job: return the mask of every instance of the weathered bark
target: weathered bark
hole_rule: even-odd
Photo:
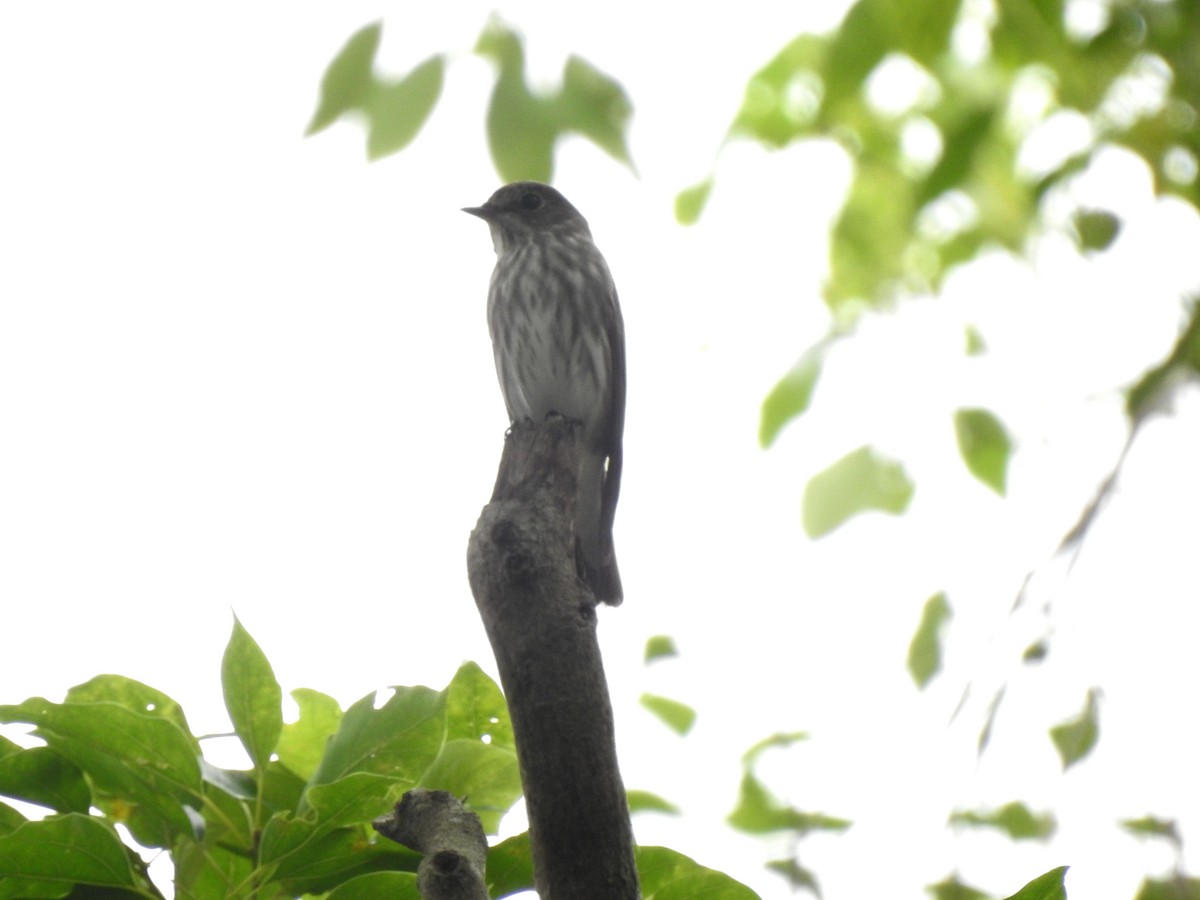
[[[407,792],[389,815],[376,819],[372,825],[381,834],[424,855],[418,869],[418,887],[424,900],[488,900],[485,876],[487,842],[479,819],[448,792],[418,789]]]
[[[627,800],[617,763],[612,712],[596,634],[595,599],[577,575],[573,526],[576,479],[580,460],[576,424],[553,416],[540,424],[529,422],[514,424],[507,438],[491,503],[484,509],[468,545],[468,569],[472,590],[495,655],[512,720],[527,806],[536,886],[542,900],[637,900],[639,893]]]

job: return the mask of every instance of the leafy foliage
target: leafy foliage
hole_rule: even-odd
[[[1088,691],[1083,709],[1078,716],[1053,727],[1050,731],[1051,738],[1060,756],[1064,770],[1079,762],[1091,752],[1097,742],[1099,734],[1099,693],[1095,688]]]
[[[939,592],[928,599],[924,605],[920,622],[910,644],[907,663],[910,674],[918,687],[924,689],[941,668],[941,631],[952,615],[945,592]]]
[[[124,824],[141,845],[168,850],[175,864],[175,896],[203,900],[326,893],[341,900],[420,896],[416,887],[417,854],[377,836],[369,825],[413,786],[445,790],[464,797],[491,833],[521,793],[512,729],[503,697],[495,683],[473,663],[464,664],[444,690],[398,686],[384,702],[370,693],[343,712],[331,697],[305,688],[293,693],[301,713],[295,723],[282,723],[281,690],[260,647],[237,620],[222,661],[222,683],[229,716],[252,764],[248,770],[221,769],[206,761],[179,705],[156,689],[119,676],[103,675],[71,690],[61,704],[38,698],[0,707],[0,722],[30,722],[45,745],[27,748],[0,737],[0,794],[45,807],[50,815],[34,820],[0,803],[0,898],[91,896],[87,890],[112,890],[147,898],[161,898],[141,856],[121,839],[115,825]],[[642,848],[638,855],[648,896],[753,897],[734,880],[663,848]],[[527,834],[491,847],[487,874],[496,897],[531,888],[534,881]],[[631,807],[675,813],[673,805],[644,791],[631,797]]]
[[[951,824],[995,828],[1000,830],[1013,840],[1046,840],[1052,836],[1056,828],[1055,817],[1049,813],[1034,813],[1022,803],[1014,801],[1006,804],[996,810],[986,811],[965,811],[952,813],[950,820]]]
[[[1063,866],[1048,872],[1028,883],[1020,890],[1005,900],[1066,900],[1067,896],[1064,883],[1067,867]]]
[[[907,508],[914,490],[913,484],[899,463],[882,456],[870,447],[863,446],[845,456],[811,478],[804,493],[802,522],[805,532],[811,537],[820,537],[834,530],[854,515],[871,509],[898,515]]]
[[[625,136],[633,107],[619,84],[584,60],[573,55],[565,63],[559,88],[551,93],[535,93],[526,81],[524,48],[520,34],[495,19],[486,25],[473,51],[496,65],[497,75],[487,114],[487,137],[492,160],[505,181],[528,179],[552,181],[554,149],[559,139],[568,134],[582,135],[623,164],[633,167]],[[367,156],[373,160],[401,151],[417,136],[441,96],[448,56],[434,54],[398,81],[376,75],[374,65],[382,34],[382,23],[373,23],[353,35],[327,68],[321,86],[319,102],[306,133],[312,135],[341,118],[353,115],[365,120],[367,127]]]

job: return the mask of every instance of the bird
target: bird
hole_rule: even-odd
[[[581,423],[582,458],[578,477],[575,526],[577,572],[598,601],[615,606],[624,600],[612,534],[623,464],[622,448],[626,392],[624,326],[615,285],[606,261],[594,243],[586,218],[556,189],[537,181],[520,181],[500,187],[483,205],[462,209],[488,223],[497,259],[488,290],[487,318],[498,379],[511,423],[529,419],[539,423],[553,413]]]

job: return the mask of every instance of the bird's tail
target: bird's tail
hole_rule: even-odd
[[[589,586],[598,601],[615,606],[623,601],[623,591],[613,543],[611,514],[605,509],[605,485],[607,456],[603,453],[585,452],[579,477],[576,508],[576,556],[579,575]]]

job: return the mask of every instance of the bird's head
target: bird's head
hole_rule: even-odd
[[[532,181],[513,182],[500,188],[481,206],[463,208],[464,211],[483,219],[489,224],[497,253],[531,240],[549,235],[564,238],[576,236],[590,238],[590,233],[586,220],[561,193],[549,185]]]

